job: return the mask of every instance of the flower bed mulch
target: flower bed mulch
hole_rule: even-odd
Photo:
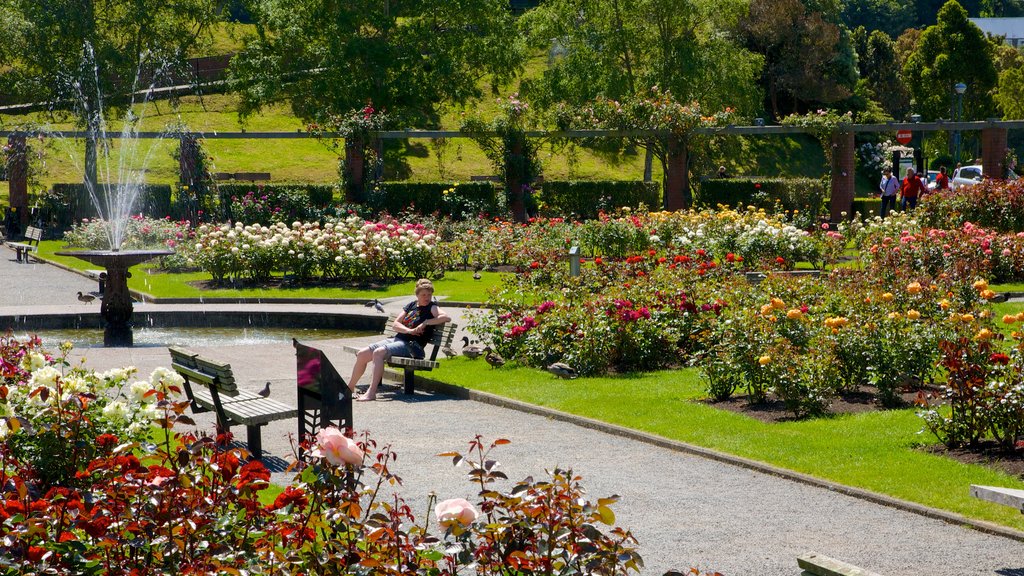
[[[717,401],[709,399],[703,401],[708,405],[748,416],[767,423],[784,422],[798,420],[781,400],[771,399],[762,404],[749,404],[746,395],[735,395],[727,400]],[[868,386],[862,386],[859,390],[838,396],[830,406],[829,413],[833,415],[851,414],[875,411],[884,409],[876,400],[875,388]],[[918,396],[918,389],[926,394],[939,391],[937,387],[926,386],[922,388],[904,391],[900,395],[904,405],[908,407],[913,405]]]
[[[1018,478],[1024,479],[1024,447],[1011,451],[1006,451],[993,441],[989,440],[982,442],[977,448],[949,448],[942,444],[925,446],[920,449],[926,452],[951,458],[966,464],[977,464],[990,467],[1001,471]]]

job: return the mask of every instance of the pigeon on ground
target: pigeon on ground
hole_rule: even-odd
[[[560,362],[555,362],[546,368],[549,372],[560,378],[570,379],[574,379],[578,377],[576,370],[567,364]]]
[[[473,279],[478,281],[481,280],[482,277],[479,271],[475,271],[473,275]]]
[[[271,382],[267,381],[265,384],[264,388],[260,391],[258,393],[259,396],[266,398],[270,396],[270,392]]]
[[[384,306],[378,299],[374,299],[364,304],[365,307],[374,307],[379,313],[384,313]]]
[[[81,292],[77,292],[77,299],[82,302],[86,304],[90,303],[95,300],[95,296],[88,294],[84,294]]]

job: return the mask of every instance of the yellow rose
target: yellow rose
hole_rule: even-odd
[[[942,299],[939,303],[940,308],[943,310],[947,310],[950,306],[950,302],[946,299]]]
[[[907,317],[911,320],[916,320],[920,319],[921,315],[917,310],[912,309],[907,312]]]
[[[979,291],[983,291],[989,288],[989,284],[984,278],[973,283],[974,288]]]
[[[975,319],[973,315],[971,314],[962,314],[960,317],[961,321],[965,323],[969,323],[974,321]]]
[[[888,317],[890,319],[897,319],[901,318],[901,314],[898,312],[889,312]]]
[[[987,300],[991,300],[996,296],[995,292],[990,289],[985,289],[980,292],[981,298]]]
[[[766,316],[773,310],[772,306],[770,304],[766,304],[761,307],[760,311],[761,315]]]
[[[772,298],[771,300],[771,304],[772,308],[776,309],[780,309],[780,310],[785,308],[785,304],[781,299],[777,298]]]
[[[760,357],[758,361],[761,366],[765,366],[771,362],[771,357],[768,355],[764,355]]]
[[[911,294],[917,294],[921,292],[922,286],[917,282],[913,282],[907,285],[907,291]]]
[[[790,309],[787,313],[787,318],[792,320],[796,320],[801,318],[803,314],[799,309]]]
[[[894,296],[891,292],[887,292],[883,294],[882,293],[881,299],[886,302],[889,302],[893,300]]]
[[[979,317],[987,319],[988,318],[992,315],[991,311],[987,310],[983,310],[979,313]]]
[[[995,335],[992,331],[987,328],[983,328],[976,334],[975,339],[981,341],[986,341],[991,339]]]
[[[1010,325],[1015,323],[1019,320],[1018,319],[1016,315],[1011,315],[1007,314],[1002,317],[1002,320],[1004,324]]]

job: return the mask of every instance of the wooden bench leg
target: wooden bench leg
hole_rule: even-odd
[[[405,367],[404,370],[404,393],[410,395],[414,394],[415,382],[414,377],[415,371],[413,368]]]
[[[247,431],[247,439],[248,449],[256,459],[261,459],[262,450],[261,437],[261,425],[252,425],[246,427]]]

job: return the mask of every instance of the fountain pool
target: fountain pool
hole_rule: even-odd
[[[328,340],[366,336],[375,333],[356,330],[311,328],[201,327],[139,327],[134,329],[134,347],[161,347],[172,346],[191,347],[260,345],[281,343],[290,344],[294,338],[304,341]],[[55,329],[35,331],[15,330],[14,335],[20,339],[32,334],[38,335],[48,349],[56,349],[61,342],[70,341],[79,349],[104,347],[104,330],[100,328],[85,328],[81,329]]]

